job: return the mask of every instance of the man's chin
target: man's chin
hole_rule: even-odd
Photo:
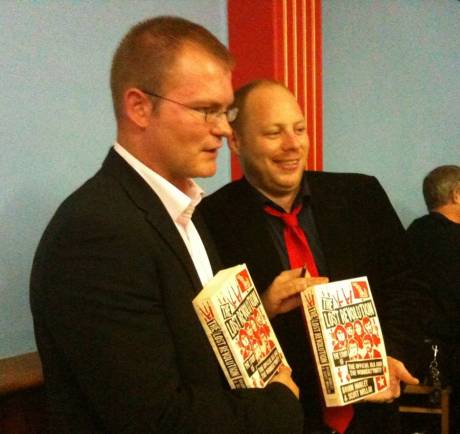
[[[196,171],[196,173],[194,176],[194,177],[201,178],[207,178],[211,177],[215,175],[217,171],[217,164],[212,164],[214,165],[209,165],[209,167],[203,167]]]
[[[290,191],[294,190],[298,188],[301,182],[302,176],[296,175],[291,175],[293,176],[288,176],[282,177],[278,180],[278,184],[281,189],[286,191]]]

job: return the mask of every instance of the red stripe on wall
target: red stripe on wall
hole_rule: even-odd
[[[322,97],[321,64],[321,17],[320,0],[228,0],[228,13],[229,47],[236,60],[236,66],[233,76],[233,83],[236,88],[254,79],[269,78],[283,82],[296,96],[305,114],[310,141],[308,168],[315,170],[322,170]],[[239,178],[242,173],[237,158],[232,155],[231,164],[232,179]]]

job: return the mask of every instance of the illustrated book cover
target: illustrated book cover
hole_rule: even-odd
[[[318,369],[318,373],[326,406],[340,406],[352,403],[379,392],[387,388],[389,384],[389,373],[384,342],[380,324],[367,277],[361,277],[312,286],[301,293],[303,310]]]
[[[281,363],[288,365],[286,360],[247,268],[245,263],[219,271],[193,300],[193,305],[221,367],[232,389],[264,387],[276,373]]]

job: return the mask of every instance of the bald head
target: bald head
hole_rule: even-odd
[[[293,94],[284,86],[280,83],[268,80],[259,80],[250,83],[236,91],[234,104],[239,110],[237,120],[232,123],[233,137],[230,142],[230,146],[239,158],[244,173],[249,182],[266,196],[283,207],[289,208],[299,189],[306,163],[308,151],[308,140],[305,121],[302,111]]]
[[[232,107],[238,108],[238,116],[231,124],[232,128],[237,134],[241,134],[242,130],[247,122],[247,116],[250,110],[247,110],[249,97],[255,92],[264,89],[279,88],[283,89],[290,94],[290,90],[286,88],[283,84],[274,80],[262,79],[260,80],[254,80],[239,88],[234,93],[234,100]]]

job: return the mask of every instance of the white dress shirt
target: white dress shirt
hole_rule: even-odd
[[[153,170],[149,168],[131,154],[118,143],[114,143],[114,149],[146,182],[159,197],[177,228],[188,250],[200,279],[203,286],[210,280],[213,274],[207,253],[199,234],[191,219],[195,208],[201,200],[203,195],[203,191],[191,178],[186,193],[180,190]]]

